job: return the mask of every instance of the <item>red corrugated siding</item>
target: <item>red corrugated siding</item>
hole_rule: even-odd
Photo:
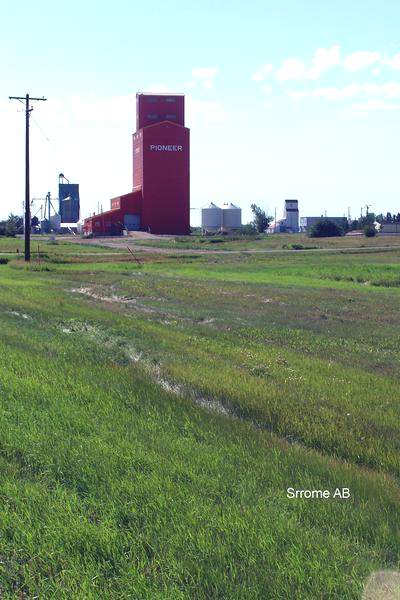
[[[120,233],[125,215],[141,215],[141,229],[148,230],[154,233],[177,234],[188,234],[190,229],[190,130],[184,127],[184,96],[168,95],[151,95],[137,94],[137,118],[138,130],[133,136],[133,192],[110,200],[112,210],[85,220],[84,225],[84,233],[98,235]],[[157,119],[149,119],[149,115],[156,115]],[[174,115],[173,122],[167,119]]]
[[[143,157],[142,146],[143,132],[139,131],[133,134],[133,189],[142,187],[143,179]]]
[[[150,125],[168,120],[180,125],[184,126],[184,95],[163,94],[159,95],[153,94],[137,94],[136,98],[137,112],[136,118],[137,131]]]
[[[142,206],[142,193],[140,191],[129,193],[114,199],[111,202],[115,204],[119,203],[120,208],[112,209],[101,214],[90,217],[84,221],[84,232],[87,236],[88,234],[99,235],[118,235],[122,232],[125,214],[141,214]]]
[[[142,218],[143,224],[149,228],[152,233],[185,234],[189,233],[190,175],[189,129],[169,123],[161,123],[156,125],[148,127],[143,130],[143,194],[144,200]]]

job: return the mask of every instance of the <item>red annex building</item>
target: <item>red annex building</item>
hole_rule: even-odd
[[[190,130],[184,126],[184,95],[156,95],[138,93],[136,97],[136,118],[137,130],[133,135],[133,192],[111,199],[111,210],[85,219],[83,229],[85,235],[114,235],[121,234],[122,230],[142,230],[158,234],[188,234],[190,230]]]

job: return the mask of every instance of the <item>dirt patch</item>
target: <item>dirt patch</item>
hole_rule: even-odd
[[[119,296],[115,294],[108,296],[97,292],[91,288],[83,287],[69,290],[73,293],[78,293],[89,297],[96,300],[113,304],[120,304],[131,305],[142,312],[147,313],[153,314],[158,312],[157,310],[150,307],[144,305],[139,302],[137,298],[129,296]]]
[[[25,313],[21,313],[17,311],[6,311],[8,315],[9,314],[26,320],[32,320],[32,316],[29,315]]]
[[[71,321],[59,323],[59,328],[62,333],[85,335],[94,341],[113,350],[117,350],[125,356],[128,361],[141,365],[152,380],[164,390],[176,396],[190,401],[194,404],[203,408],[210,412],[236,420],[244,422],[257,429],[274,433],[273,427],[268,423],[256,421],[230,406],[223,401],[201,395],[195,389],[187,387],[167,378],[160,364],[153,361],[150,357],[146,357],[144,352],[130,344],[127,340],[118,335],[114,336],[88,323],[72,320]],[[290,435],[279,437],[287,443],[301,445],[301,441]]]

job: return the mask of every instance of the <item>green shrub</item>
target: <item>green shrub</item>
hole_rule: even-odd
[[[343,229],[334,221],[328,218],[321,218],[311,227],[310,234],[309,232],[310,237],[336,237],[344,235]]]
[[[284,244],[282,245],[282,249],[295,250],[307,250],[318,249],[318,246],[312,246],[304,245],[300,243],[292,243],[290,244]]]
[[[372,224],[367,224],[364,228],[364,235],[367,237],[375,237],[377,233],[377,231],[374,225]]]
[[[252,236],[256,236],[258,232],[257,231],[257,230],[253,224],[254,223],[248,223],[244,225],[243,225],[241,230],[241,234],[244,235]]]

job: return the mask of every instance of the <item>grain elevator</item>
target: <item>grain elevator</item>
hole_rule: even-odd
[[[118,235],[124,230],[141,230],[159,234],[190,234],[190,131],[185,125],[185,97],[182,95],[137,93],[136,98],[136,131],[133,135],[132,161],[133,171],[132,192],[111,199],[111,210],[85,219],[83,230],[86,235]]]

